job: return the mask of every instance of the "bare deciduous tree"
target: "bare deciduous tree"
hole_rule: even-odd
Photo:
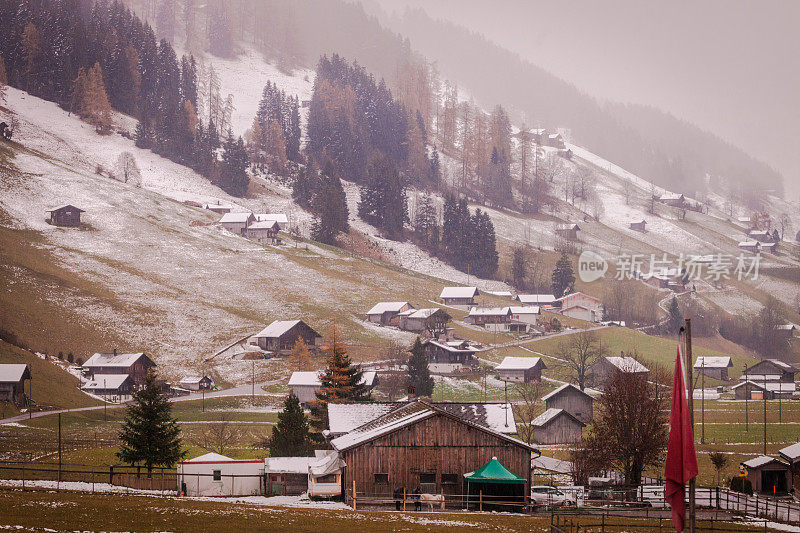
[[[543,388],[540,383],[515,384],[514,389],[522,400],[514,405],[514,409],[517,425],[517,432],[520,438],[525,442],[529,444],[533,443],[533,431],[531,423],[538,415],[540,409],[541,399]]]
[[[223,412],[217,421],[205,423],[197,435],[191,439],[196,445],[215,452],[224,455],[226,451],[237,444],[242,440],[244,433],[240,426],[233,423],[230,413]]]
[[[561,342],[557,351],[559,358],[563,360],[562,366],[569,371],[581,390],[584,390],[588,371],[592,364],[598,359],[607,353],[607,348],[603,346],[599,337],[594,331],[584,331],[569,335],[568,340]]]

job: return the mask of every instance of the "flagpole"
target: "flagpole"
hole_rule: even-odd
[[[687,398],[688,408],[693,436],[694,434],[693,386],[692,344],[691,333],[691,318],[685,318],[685,362],[684,366],[687,382]],[[695,533],[695,484],[696,478],[692,477],[689,481],[689,512],[688,529],[689,533]]]

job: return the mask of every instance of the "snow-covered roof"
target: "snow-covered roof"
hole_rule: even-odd
[[[226,213],[220,218],[219,223],[245,223],[253,217],[252,213],[246,212],[229,212],[231,213]]]
[[[266,221],[258,221],[250,224],[248,227],[249,230],[274,230],[279,227],[279,223],[273,220],[269,221],[265,220]]]
[[[738,247],[742,248],[749,247],[760,247],[761,243],[757,241],[743,241],[738,243]]]
[[[401,316],[407,316],[408,318],[421,319],[426,319],[442,309],[438,308],[424,308],[422,309],[410,309],[404,312],[400,313]]]
[[[556,301],[555,295],[550,294],[519,294],[516,298],[517,300],[526,305],[535,304],[551,304]]]
[[[571,462],[561,460],[554,458],[542,455],[532,459],[531,464],[532,468],[538,469],[560,474],[571,474],[573,471],[573,466]]]
[[[597,298],[578,291],[572,293],[566,294],[560,298],[555,301],[564,301],[567,299],[577,297],[583,297],[594,301],[599,303],[601,301]]]
[[[504,316],[510,314],[511,312],[509,307],[472,307],[469,312],[469,316]]]
[[[477,287],[444,287],[441,292],[440,298],[470,298],[474,297],[478,295],[478,291]]]
[[[357,403],[328,403],[327,407],[330,433],[337,435],[347,433],[398,408],[400,404],[393,402],[359,402]]]
[[[561,394],[567,390],[573,390],[575,391],[590,398],[592,397],[578,387],[570,383],[566,383],[541,398],[544,401],[546,401]]]
[[[233,459],[223,455],[214,452],[210,452],[199,456],[182,462],[185,463],[200,462],[206,462],[229,461],[233,461]]]
[[[308,386],[321,387],[321,381],[322,371],[295,371],[292,374],[288,383],[289,386]],[[371,387],[374,385],[377,375],[377,371],[363,371],[360,383]]]
[[[505,357],[502,361],[496,368],[496,370],[527,370],[536,367],[541,363],[544,368],[544,366],[540,357]]]
[[[559,416],[565,415],[571,418],[576,422],[583,426],[585,424],[563,409],[557,408],[550,408],[531,421],[530,425],[534,426],[541,427],[549,423]]]
[[[82,365],[87,368],[96,367],[121,367],[125,368],[129,367],[138,361],[142,357],[146,355],[141,352],[136,353],[95,353]]]
[[[759,468],[774,462],[784,464],[783,462],[776,458],[764,455],[762,455],[746,461],[740,463],[748,468]]]
[[[183,378],[179,381],[179,383],[184,384],[194,384],[199,383],[205,379],[211,380],[206,376],[188,376]]]
[[[317,457],[269,457],[265,459],[265,473],[308,474],[311,463],[317,462]]]
[[[750,229],[747,233],[750,236],[770,236],[771,234],[769,231],[765,230]]]
[[[751,218],[748,216],[746,217],[739,217],[737,218],[738,222],[743,223],[749,223],[751,222]]]
[[[755,370],[766,363],[769,363],[774,365],[780,369],[787,372],[797,372],[798,370],[793,366],[785,362],[781,361],[777,359],[765,359],[747,369],[744,373],[750,375],[762,375],[758,372]]]
[[[254,215],[256,221],[261,222],[265,222],[272,221],[276,222],[280,224],[288,224],[288,218],[286,214],[282,213],[261,213]]]
[[[467,341],[440,341],[429,339],[422,344],[431,344],[439,347],[451,353],[466,352],[476,353],[481,351],[481,349],[472,345]]]
[[[370,309],[366,314],[369,315],[379,315],[384,313],[389,312],[399,313],[404,306],[411,305],[407,302],[379,302]]]
[[[540,314],[540,308],[537,304],[533,306],[510,306],[509,308],[512,314],[516,315],[525,314]]]
[[[451,412],[444,404],[440,407],[421,401],[414,401],[365,424],[339,437],[332,439],[330,443],[332,447],[338,451],[348,449],[422,420],[435,416],[437,412],[447,414],[462,421],[464,424],[481,428],[505,440],[511,441],[526,449],[532,449],[529,445],[483,425],[471,421],[462,414]],[[507,412],[510,429],[513,412],[508,405],[502,417],[504,425]],[[493,420],[495,426],[501,420]],[[458,406],[462,406],[467,404],[452,404]],[[496,413],[491,416],[492,419],[496,418]]]
[[[645,219],[635,219],[628,222],[630,223],[628,224],[633,225],[645,224],[647,223]]]
[[[129,374],[97,374],[93,376],[92,380],[84,384],[81,388],[85,390],[106,389],[115,390],[121,387],[124,383],[130,379]]]
[[[300,320],[277,320],[274,321],[254,336],[256,338],[275,338],[279,337],[301,322]]]
[[[754,380],[744,380],[746,381],[741,381],[736,385],[732,386],[731,389],[736,389],[748,383],[750,383],[752,387],[763,390],[765,389],[770,392],[789,393],[794,393],[796,390],[796,384],[792,382],[767,381],[766,384],[762,381]]]
[[[705,368],[728,368],[733,366],[731,358],[727,356],[700,356],[695,360],[694,368],[698,369]]]
[[[577,232],[581,228],[577,225],[579,224],[571,223],[569,224],[558,224],[554,227],[557,231],[561,230],[562,231],[569,231],[576,230]]]
[[[672,193],[665,193],[660,196],[660,200],[678,200],[684,198],[684,194]]]
[[[69,209],[71,210],[75,210],[79,212],[83,212],[85,211],[73,205],[69,204],[66,204],[46,211],[51,213],[57,211],[65,210]]]
[[[641,363],[632,357],[609,356],[604,359],[622,372],[631,373],[648,372],[649,370]]]
[[[779,450],[780,456],[791,463],[797,462],[800,458],[800,443],[796,443]]]
[[[30,378],[30,373],[26,364],[0,364],[0,383],[17,383],[22,380],[26,373],[28,378]]]

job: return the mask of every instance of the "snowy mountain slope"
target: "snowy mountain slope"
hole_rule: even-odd
[[[348,337],[358,344],[353,353],[358,359],[371,357],[387,343],[386,337],[364,327],[357,316],[379,300],[408,300],[423,302],[437,296],[442,285],[429,278],[414,276],[335,252],[314,253],[315,247],[263,247],[229,233],[215,225],[218,216],[208,211],[186,206],[172,199],[219,199],[246,207],[267,203],[277,198],[266,194],[254,200],[236,201],[192,171],[133,146],[133,142],[118,135],[100,136],[90,127],[54,105],[9,88],[6,106],[19,115],[20,124],[14,138],[25,148],[15,150],[12,162],[17,170],[0,172],[0,211],[9,217],[12,228],[39,231],[61,267],[101,283],[124,304],[112,307],[99,300],[86,300],[76,309],[83,321],[117,332],[154,356],[168,378],[201,369],[205,358],[234,339],[253,332],[275,318],[303,318],[324,333],[335,316]],[[132,152],[142,168],[144,188],[121,183],[93,172],[98,161],[105,165],[123,150]],[[46,210],[65,203],[73,203],[85,210],[83,219],[88,231],[52,227],[45,222]],[[231,382],[247,380],[250,366],[239,361],[215,360],[216,369]],[[274,361],[272,372],[285,370],[285,361]],[[111,348],[106,346],[86,346],[86,352]]]

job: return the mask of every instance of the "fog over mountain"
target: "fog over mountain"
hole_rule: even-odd
[[[447,20],[476,32],[571,83],[592,96],[618,102],[651,105],[709,131],[738,146],[782,173],[789,197],[795,197],[800,189],[800,107],[795,100],[800,92],[800,62],[796,59],[800,41],[795,25],[800,16],[800,3],[791,1],[739,2],[716,0],[701,2],[641,2],[632,0],[541,2],[503,0],[489,3],[472,0],[376,0],[386,12],[400,14],[407,8],[420,8],[432,17]]]

